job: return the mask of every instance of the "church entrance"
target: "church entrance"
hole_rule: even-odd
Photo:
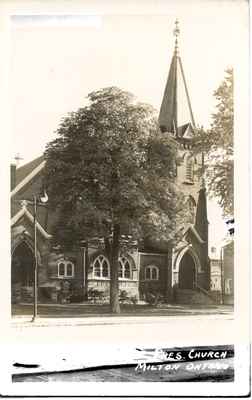
[[[34,267],[34,256],[32,251],[26,242],[21,242],[16,248],[12,254],[11,273],[11,282],[12,298],[12,302],[16,302],[25,301],[30,302],[33,298]]]
[[[195,263],[193,258],[189,252],[186,252],[182,258],[179,268],[179,288],[182,289],[193,289],[195,286],[196,277],[195,268]]]

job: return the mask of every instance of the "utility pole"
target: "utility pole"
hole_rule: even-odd
[[[87,300],[87,280],[88,262],[88,241],[86,240],[82,240],[80,244],[80,247],[82,251],[82,287],[84,299]]]
[[[221,274],[221,304],[224,305],[224,277],[223,260],[223,247],[221,247],[220,254],[220,258]]]
[[[36,225],[37,221],[37,199],[35,194],[33,198],[34,216],[34,262],[35,260],[34,267],[34,298],[33,311],[33,315],[32,322],[34,322],[37,316],[38,296],[38,267],[37,248],[37,229]]]
[[[34,291],[33,296],[33,316],[31,322],[35,321],[37,317],[38,303],[38,262],[37,241],[37,207],[40,206],[46,206],[47,200],[48,202],[48,197],[46,193],[44,193],[44,196],[40,196],[38,201],[36,195],[33,195],[33,200],[17,200],[17,202],[21,203],[23,207],[25,207],[29,204],[33,206],[33,210],[34,216],[33,215],[34,235],[34,278],[33,287]]]

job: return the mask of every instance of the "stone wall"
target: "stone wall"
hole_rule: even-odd
[[[110,279],[89,279],[88,282],[88,291],[89,295],[87,299],[92,300],[92,292],[100,292],[101,299],[107,301],[109,301],[110,291]],[[127,280],[119,279],[119,290],[122,291],[126,292],[127,297],[132,298],[130,297],[135,298],[138,300],[139,298],[138,281],[134,280]]]

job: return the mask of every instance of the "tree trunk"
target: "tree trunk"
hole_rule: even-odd
[[[104,238],[105,252],[107,256],[110,260],[111,262],[111,244],[109,238],[110,237],[105,236]]]
[[[115,314],[120,314],[119,293],[118,268],[119,250],[120,242],[119,244],[120,234],[120,224],[119,226],[118,224],[114,226],[114,231],[112,241],[111,261],[110,280],[110,302],[111,312]]]

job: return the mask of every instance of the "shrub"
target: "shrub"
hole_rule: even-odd
[[[104,291],[100,291],[92,288],[90,290],[89,288],[88,295],[88,299],[90,299],[90,300],[95,302],[98,301],[105,300],[105,293]]]
[[[135,296],[130,296],[126,290],[120,290],[119,299],[120,302],[125,303],[129,303],[136,304],[137,302],[137,297]]]
[[[132,303],[132,304],[136,305],[138,301],[137,298],[137,296],[132,296],[131,295],[130,300]]]
[[[148,304],[153,306],[157,306],[159,304],[163,301],[163,296],[158,292],[155,293],[151,292],[147,292],[145,296],[145,299]]]

